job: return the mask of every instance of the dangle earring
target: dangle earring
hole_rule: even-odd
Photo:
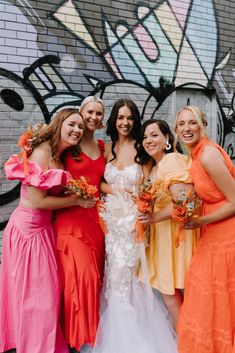
[[[165,149],[168,150],[172,149],[171,148],[171,144],[167,141],[166,140],[166,145]]]

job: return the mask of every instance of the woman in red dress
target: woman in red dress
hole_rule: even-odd
[[[180,353],[230,353],[235,352],[235,233],[235,167],[228,155],[219,145],[208,139],[205,133],[205,128],[207,124],[205,116],[197,107],[187,106],[178,113],[176,123],[176,133],[189,151],[192,161],[191,172],[196,192],[203,200],[203,215],[194,221],[186,224],[187,229],[201,226],[202,236],[190,266],[186,280],[184,301],[181,309],[178,327],[178,349]]]
[[[97,191],[96,197],[92,199],[81,200],[84,204],[81,206],[68,208],[57,212],[56,221],[56,228],[58,236],[57,241],[57,248],[61,265],[64,281],[63,301],[62,312],[62,326],[66,340],[70,347],[80,351],[85,349],[85,347],[94,345],[99,318],[99,298],[103,273],[104,259],[104,235],[99,223],[97,208],[95,206],[99,196],[99,191]],[[104,114],[104,107],[102,101],[94,96],[89,96],[83,101],[80,110],[84,120],[85,127],[82,141],[80,144],[81,150],[80,154],[76,156],[72,151],[65,156],[65,169],[71,173],[73,178],[78,179],[83,175],[89,183],[95,186],[99,189],[105,166],[105,160],[103,154],[104,143],[100,140],[97,141],[94,137],[94,132],[102,126],[102,121]]]

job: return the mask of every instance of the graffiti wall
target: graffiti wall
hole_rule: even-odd
[[[18,151],[16,144],[19,136],[27,126],[40,121],[49,122],[54,113],[63,106],[79,106],[83,98],[91,94],[96,94],[105,101],[107,119],[114,100],[123,97],[129,97],[137,103],[143,119],[157,116],[165,119],[172,125],[175,113],[178,108],[189,103],[201,106],[207,114],[209,122],[209,134],[221,144],[235,161],[235,35],[235,6],[233,1],[223,1],[223,6],[219,0],[183,0],[140,1],[124,0],[115,1],[105,0],[67,0],[63,1],[51,0],[0,0],[0,161],[1,165],[0,182],[0,228],[3,229],[9,216],[17,202],[20,186],[15,182],[6,181],[3,172],[3,164],[10,154]]]

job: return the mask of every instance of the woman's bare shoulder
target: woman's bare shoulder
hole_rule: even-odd
[[[106,161],[110,159],[112,154],[111,150],[112,144],[109,142],[105,142],[104,147],[104,156],[106,160]]]
[[[51,160],[51,149],[48,142],[46,141],[44,142],[35,148],[29,158],[29,160],[30,160],[38,164],[41,168],[45,170],[49,168]]]

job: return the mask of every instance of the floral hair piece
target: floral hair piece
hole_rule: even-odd
[[[34,126],[33,127],[29,126],[25,133],[24,133],[19,137],[18,144],[17,144],[22,150],[26,157],[29,157],[33,151],[35,147],[36,147],[43,142],[49,139],[50,135],[48,131],[47,133],[47,125],[43,123],[41,123]]]

